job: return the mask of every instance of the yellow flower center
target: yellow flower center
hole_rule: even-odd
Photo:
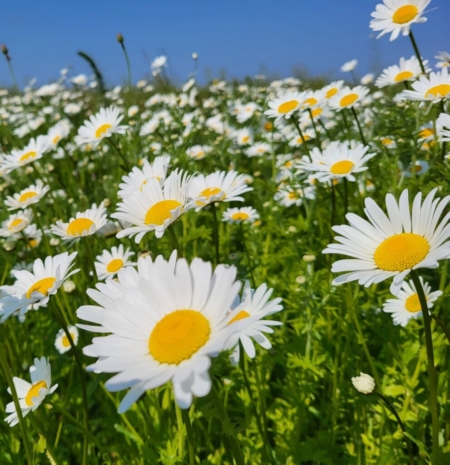
[[[26,153],[20,157],[20,161],[26,161],[31,158],[33,158],[38,154],[34,151],[31,151]]]
[[[340,101],[340,105],[341,107],[345,107],[350,105],[354,103],[358,98],[359,97],[358,94],[354,93],[350,93],[350,94],[344,96]]]
[[[448,94],[450,93],[450,84],[440,84],[429,89],[425,95],[425,98],[428,98],[432,96],[436,98],[439,97],[444,97]]]
[[[382,139],[381,143],[384,145],[389,145],[393,143],[394,141],[392,139],[388,138],[383,138],[385,139]]]
[[[61,138],[61,136],[60,135],[56,135],[53,139],[52,142],[55,146],[58,143]]]
[[[408,79],[414,76],[414,74],[410,71],[404,71],[397,74],[394,79],[395,82],[400,82]]]
[[[241,221],[249,219],[249,215],[247,213],[243,212],[237,212],[233,214],[232,214],[231,218],[234,220],[239,221]]]
[[[249,139],[249,136],[245,136],[242,138],[242,142],[244,142],[244,143],[249,141],[250,137]]]
[[[29,246],[33,248],[35,248],[38,244],[38,243],[37,239],[30,239],[29,242]]]
[[[408,4],[410,5],[405,5],[397,9],[393,15],[392,19],[394,23],[399,24],[404,24],[409,22],[414,19],[417,15],[418,14],[418,10],[416,6],[414,5]]]
[[[297,199],[298,197],[299,196],[295,193],[293,192],[289,193],[288,194],[288,199],[293,200],[293,199]]]
[[[273,128],[273,124],[270,122],[266,122],[264,125],[264,129],[267,131],[271,131]]]
[[[377,248],[374,254],[374,260],[378,268],[387,271],[392,271],[401,272],[414,267],[427,257],[430,247],[428,241],[423,237],[413,233],[401,233],[390,237],[384,240]]]
[[[328,90],[325,97],[328,99],[332,97],[338,92],[338,88],[332,88]]]
[[[297,139],[297,143],[301,144],[302,143],[311,139],[311,137],[307,135],[304,135],[303,139],[302,137],[298,137]]]
[[[209,187],[200,192],[199,197],[205,197],[208,201],[210,197],[215,196],[219,194],[221,194],[219,198],[216,199],[216,201],[221,201],[225,198],[225,194],[220,188],[214,187]],[[200,201],[196,201],[197,206],[198,205],[205,205],[205,202]]]
[[[350,172],[354,165],[354,163],[348,160],[343,160],[338,162],[337,162],[331,166],[330,171],[334,174],[340,175],[347,174]]]
[[[292,100],[285,102],[280,105],[279,106],[277,111],[280,113],[285,114],[296,109],[299,103],[297,100]]]
[[[319,116],[321,113],[322,115],[323,109],[321,108],[317,108],[311,111],[311,113],[313,118]]]
[[[95,137],[98,138],[102,137],[106,132],[106,131],[112,127],[112,125],[110,124],[103,124],[97,129],[95,133]]]
[[[31,191],[27,191],[19,197],[18,201],[20,202],[24,202],[31,198],[32,198],[38,195],[37,192]]]
[[[33,407],[33,398],[38,397],[39,393],[39,391],[43,388],[47,389],[47,385],[45,381],[40,381],[32,385],[26,396],[25,401],[26,405],[31,407],[32,405]]]
[[[313,98],[315,97],[311,97],[307,99],[303,102],[303,105],[312,106],[318,103],[317,99]]]
[[[148,343],[149,351],[155,360],[161,363],[165,363],[174,365],[178,365],[183,361],[188,359],[208,342],[211,331],[209,322],[200,312],[192,310],[177,310],[163,317],[155,326],[150,336]]]
[[[13,230],[19,226],[23,221],[24,220],[20,218],[16,218],[18,219],[13,220],[10,224],[8,228],[9,230]]]
[[[40,280],[33,284],[28,290],[26,294],[26,298],[31,298],[33,292],[38,292],[43,295],[47,297],[49,289],[53,286],[54,282],[55,284],[56,278],[54,277],[48,277]]]
[[[181,203],[175,200],[162,200],[153,205],[147,212],[144,221],[146,225],[152,224],[153,225],[163,225],[165,221],[172,217],[171,211],[175,210],[177,208],[182,206]]]
[[[231,324],[242,319],[244,319],[250,316],[250,315],[247,311],[243,310],[241,310],[237,315],[228,322],[228,324]]]
[[[419,298],[417,292],[406,299],[405,303],[405,307],[408,312],[414,313],[418,312],[422,310]]]
[[[430,137],[434,135],[434,130],[430,128],[425,128],[419,132],[419,136],[422,138],[425,138]]]
[[[84,231],[88,232],[91,226],[94,225],[94,222],[88,218],[77,218],[70,223],[67,228],[67,234],[74,236],[78,236],[83,234]]]
[[[62,338],[61,343],[63,346],[64,347],[70,347],[70,343],[68,338],[64,333],[64,336]],[[72,338],[73,340],[73,336],[71,333]]]
[[[118,259],[114,259],[110,262],[109,263],[106,268],[108,272],[113,273],[117,272],[122,267],[124,263],[123,260],[116,258]]]

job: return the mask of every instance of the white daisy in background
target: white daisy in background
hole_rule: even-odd
[[[440,141],[443,142],[450,142],[450,116],[449,114],[441,113],[438,118],[436,122],[436,129],[437,135]]]
[[[51,149],[47,136],[42,135],[35,138],[31,139],[27,145],[22,149],[13,150],[10,155],[5,155],[1,164],[1,169],[8,173],[12,171],[42,158],[44,154]]]
[[[170,162],[170,158],[168,155],[156,156],[154,161],[150,163],[147,159],[144,159],[142,163],[142,169],[135,166],[129,174],[122,177],[122,182],[119,186],[119,190],[118,194],[120,198],[125,198],[133,194],[137,190],[142,191],[143,187],[148,181],[150,179],[157,179],[162,185],[166,178],[167,172]]]
[[[104,250],[101,255],[96,256],[95,266],[99,281],[101,280],[114,277],[122,268],[136,264],[128,260],[135,254],[127,248],[126,251],[121,243],[119,247],[113,246],[111,250],[112,251]]]
[[[285,207],[296,206],[302,206],[304,198],[311,200],[315,198],[315,186],[307,186],[303,188],[295,188],[291,186],[287,185],[279,188],[273,197],[276,202]]]
[[[51,232],[56,235],[61,237],[65,240],[74,240],[91,235],[95,233],[106,224],[107,220],[106,209],[103,202],[97,207],[94,203],[91,208],[83,212],[78,212],[75,217],[70,219],[66,224],[62,221],[57,221],[55,225],[51,226]]]
[[[272,149],[270,145],[270,144],[263,142],[257,142],[247,149],[245,153],[248,157],[259,157],[263,156],[268,153],[270,153]]]
[[[418,134],[418,142],[433,141],[434,141],[435,137],[435,131],[434,122],[430,122],[425,124],[421,126],[419,131]]]
[[[397,147],[397,143],[394,137],[389,135],[390,136],[385,136],[380,138],[381,145],[386,148],[389,149],[394,149]]]
[[[372,73],[367,73],[367,74],[363,76],[360,80],[360,83],[363,85],[368,85],[372,83],[374,79],[375,75]]]
[[[12,196],[8,196],[5,201],[5,205],[9,207],[8,210],[14,210],[26,208],[30,205],[38,203],[50,189],[50,187],[43,184],[42,180],[37,180],[36,184],[28,187],[15,194]]]
[[[168,226],[174,222],[184,213],[193,206],[187,199],[191,177],[186,172],[176,170],[171,173],[162,187],[157,179],[149,179],[141,191],[137,191],[132,195],[124,199],[117,205],[118,211],[110,216],[130,223],[135,226],[125,228],[117,234],[117,238],[136,236],[135,242],[139,243],[144,235],[151,231],[155,231],[156,238],[161,238]]]
[[[212,149],[210,146],[200,145],[196,145],[191,147],[186,150],[186,155],[190,158],[198,160],[203,159],[206,155],[212,151]]]
[[[356,181],[354,174],[359,173],[368,169],[366,163],[377,154],[375,153],[367,153],[369,147],[362,144],[358,144],[351,148],[348,142],[331,142],[325,150],[321,151],[314,147],[310,152],[310,157],[304,156],[298,164],[298,168],[303,172],[312,172],[318,181],[323,182],[345,178],[352,182]]]
[[[64,253],[51,257],[47,256],[44,262],[40,259],[36,259],[33,264],[33,268],[31,272],[26,270],[13,270],[12,273],[16,280],[12,286],[0,286],[5,295],[0,301],[0,310],[1,322],[3,322],[18,309],[23,316],[31,307],[35,308],[47,305],[51,295],[56,294],[58,290],[66,279],[80,270],[71,270],[77,251],[70,254]]]
[[[358,60],[354,59],[344,63],[340,68],[342,72],[349,72],[353,71],[356,67],[358,63]]]
[[[447,68],[443,68],[442,71],[436,73],[432,72],[429,77],[421,76],[418,81],[412,83],[413,90],[404,90],[400,95],[399,99],[408,100],[431,101],[437,103],[445,99],[450,99],[450,76]]]
[[[67,119],[60,121],[54,126],[50,128],[48,134],[47,133],[48,142],[51,148],[55,148],[61,140],[65,138],[70,134],[71,124]]]
[[[344,85],[344,81],[342,80],[338,80],[340,81],[334,81],[329,84],[322,89],[324,97],[324,101],[327,102],[340,91],[340,90]]]
[[[32,210],[23,210],[23,211],[13,214],[6,220],[2,222],[2,225],[0,229],[0,237],[10,237],[20,233],[31,223],[33,216]]]
[[[340,235],[334,238],[340,243],[330,245],[322,252],[349,256],[353,259],[339,260],[332,265],[332,272],[347,272],[334,279],[333,284],[337,285],[356,280],[367,287],[393,277],[391,292],[397,295],[405,278],[411,270],[422,268],[437,268],[439,260],[448,258],[450,251],[450,228],[448,224],[450,220],[450,214],[446,214],[438,225],[439,219],[450,200],[450,196],[434,200],[437,189],[433,189],[422,204],[422,193],[417,194],[413,201],[412,212],[409,205],[408,190],[403,190],[398,203],[392,194],[386,195],[387,216],[371,198],[365,198],[365,212],[370,222],[352,213],[345,215],[350,225],[334,226],[333,230]]]
[[[304,99],[304,94],[299,92],[289,92],[275,99],[268,102],[269,109],[264,112],[265,115],[270,118],[275,118],[278,120],[285,118],[287,119],[291,117],[294,112],[298,109],[301,103]]]
[[[369,93],[369,89],[366,87],[358,85],[358,86],[352,88],[348,87],[344,87],[339,90],[335,95],[328,100],[329,107],[336,110],[342,110],[346,108],[352,108],[360,105],[362,101]]]
[[[71,349],[71,345],[69,339],[63,329],[60,329],[56,336],[54,345],[60,354],[63,354],[67,352]],[[70,335],[75,346],[78,344],[79,334],[78,329],[75,325],[71,325],[67,328]]]
[[[427,162],[423,160],[416,160],[413,166],[411,163],[406,170],[404,172],[404,176],[410,179],[413,175],[413,173],[417,176],[425,174],[428,170],[429,166],[428,162]]]
[[[381,31],[377,38],[389,33],[391,34],[390,41],[395,40],[401,32],[405,36],[409,34],[412,23],[422,23],[428,20],[422,16],[426,7],[427,7],[431,0],[383,0],[383,4],[377,4],[375,11],[371,13],[372,19],[370,23],[370,28],[375,31]]]
[[[47,395],[51,394],[57,389],[58,385],[51,386],[51,367],[49,361],[44,357],[34,359],[34,363],[29,370],[32,384],[26,381],[16,377],[13,378],[15,388],[19,399],[19,403],[23,418],[30,412],[36,410],[43,401]],[[10,402],[6,407],[5,412],[11,414],[4,419],[11,427],[16,425],[19,421],[14,402]],[[8,387],[8,393],[11,394],[11,391]]]
[[[422,311],[420,301],[412,279],[409,283],[405,280],[402,284],[401,289],[395,299],[388,299],[383,306],[383,311],[392,315],[394,325],[400,325],[404,328],[411,319],[416,319],[422,316]],[[426,299],[428,309],[432,308],[435,301],[442,295],[442,291],[431,292],[431,288],[428,283],[425,283],[421,277],[419,277]]]
[[[77,325],[91,331],[112,334],[101,337],[94,337],[92,345],[83,348],[85,355],[99,358],[88,370],[100,373],[118,373],[105,383],[105,387],[112,392],[130,388],[119,406],[119,413],[123,413],[147,390],[172,382],[176,402],[183,409],[190,407],[194,396],[205,397],[211,389],[211,381],[208,373],[212,357],[220,352],[233,332],[241,329],[240,321],[230,325],[228,312],[240,289],[240,282],[235,281],[237,270],[232,266],[218,265],[213,272],[211,264],[196,257],[190,265],[185,259],[177,259],[174,252],[168,262],[161,255],[153,262],[150,257],[140,258],[137,271],[131,268],[119,271],[118,282],[109,280],[104,284],[97,286],[98,290],[88,290],[88,295],[100,306],[92,305],[80,307],[77,312],[78,318],[98,325]]]
[[[252,223],[260,218],[258,212],[254,208],[250,207],[241,207],[239,208],[229,208],[223,212],[223,216],[222,221],[230,223]]]
[[[163,55],[157,57],[152,61],[151,66],[152,71],[158,72],[159,73],[163,67],[167,67],[168,66],[167,57]]]
[[[102,108],[99,112],[92,116],[79,128],[77,137],[75,136],[74,140],[77,145],[84,145],[88,144],[95,147],[105,138],[117,133],[118,134],[124,134],[129,126],[119,124],[124,116],[119,108],[112,106],[107,108]]]
[[[441,51],[443,52],[439,52],[435,57],[438,61],[435,66],[438,68],[445,68],[450,67],[450,53],[449,53],[445,51]]]
[[[252,145],[253,143],[253,135],[251,130],[247,128],[245,128],[234,131],[234,138],[237,144],[241,146],[246,145]]]
[[[290,140],[289,145],[292,147],[299,147],[306,142],[310,140],[315,138],[315,134],[313,130],[311,129],[306,129],[308,130],[303,130],[302,133],[303,137],[298,134],[297,132],[293,132],[289,137]]]
[[[272,289],[268,289],[266,284],[261,285],[255,290],[251,289],[250,284],[246,281],[242,294],[242,299],[237,298],[229,314],[229,324],[239,321],[243,323],[248,322],[248,325],[242,327],[240,331],[236,331],[228,340],[225,345],[225,349],[234,349],[230,359],[233,365],[237,365],[240,357],[240,351],[239,342],[241,342],[247,356],[251,358],[255,358],[256,352],[253,340],[257,342],[260,346],[266,349],[270,349],[272,345],[264,333],[273,333],[271,326],[277,326],[283,323],[271,320],[262,320],[267,316],[282,311],[281,298],[277,298],[269,301],[273,291]]]
[[[375,80],[375,85],[380,88],[408,81],[413,81],[423,74],[422,72],[419,60],[414,55],[410,59],[400,58],[399,65],[393,65],[383,70],[382,74]],[[427,73],[431,72],[431,68],[427,67],[428,61],[423,59],[423,64]]]
[[[214,202],[220,202],[241,201],[245,200],[239,195],[254,189],[248,186],[246,181],[246,177],[232,170],[227,172],[223,171],[218,171],[205,176],[203,174],[193,177],[190,186],[188,196],[193,202],[197,211],[206,206]]]
[[[23,235],[26,239],[30,247],[33,248],[37,247],[41,241],[42,237],[42,231],[34,224],[29,224],[23,231]]]

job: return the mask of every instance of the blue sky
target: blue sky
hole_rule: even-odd
[[[125,60],[115,37],[118,32],[123,34],[132,65],[133,78],[135,82],[149,72],[151,60],[159,54],[166,54],[169,59],[169,74],[179,82],[183,82],[192,69],[191,52],[199,53],[199,78],[216,77],[225,70],[227,77],[240,77],[257,74],[263,71],[269,75],[290,76],[294,67],[305,67],[313,75],[321,74],[331,78],[344,75],[338,70],[342,63],[356,57],[360,61],[356,72],[360,75],[397,62],[401,56],[410,57],[413,53],[408,37],[389,42],[388,36],[376,40],[369,27],[370,15],[379,0],[128,0],[38,0],[4,0],[0,17],[0,42],[8,46],[19,83],[23,85],[29,78],[36,77],[40,85],[58,77],[60,68],[69,66],[74,74],[89,72],[88,66],[75,54],[79,50],[85,51],[96,60],[109,85],[120,83],[126,76]],[[413,28],[422,55],[435,63],[434,55],[441,50],[450,51],[450,0],[433,0],[429,6],[428,21]],[[6,64],[0,56],[0,84],[10,84],[10,78]]]

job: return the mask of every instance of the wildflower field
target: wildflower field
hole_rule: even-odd
[[[93,59],[85,55],[94,75],[72,76],[64,69],[59,80],[38,88],[16,86],[11,51],[2,45],[3,65],[10,68],[12,87],[0,90],[0,187],[1,195],[0,260],[0,459],[0,464],[136,464],[450,464],[450,318],[449,314],[450,202],[450,53],[442,52],[436,37],[436,60],[422,56],[412,31],[423,23],[430,0],[386,0],[374,10],[369,26],[385,40],[411,40],[411,53],[376,76],[353,77],[357,60],[342,65],[348,80],[303,82],[296,78],[268,81],[263,75],[240,82],[219,80],[202,85],[193,76],[177,87],[166,77],[167,59],[162,55],[152,62],[153,78],[108,89]],[[115,45],[124,51],[123,67],[130,71],[126,39],[119,34]]]

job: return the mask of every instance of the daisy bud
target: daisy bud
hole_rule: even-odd
[[[192,53],[192,58],[193,60],[197,60],[198,58],[198,54],[195,52]]]
[[[123,44],[124,40],[124,38],[122,34],[118,33],[116,36],[117,41],[121,44]]]
[[[307,254],[303,256],[303,260],[308,263],[310,263],[316,260],[316,257],[314,255],[310,254]]]
[[[352,380],[353,385],[357,391],[365,395],[370,394],[375,390],[376,385],[374,379],[369,375],[361,372],[359,377],[353,377]]]
[[[72,293],[76,288],[76,286],[74,282],[70,280],[68,280],[63,283],[63,290],[67,293]]]
[[[5,44],[2,44],[1,46],[1,50],[4,55],[7,56],[9,51],[8,50]]]

